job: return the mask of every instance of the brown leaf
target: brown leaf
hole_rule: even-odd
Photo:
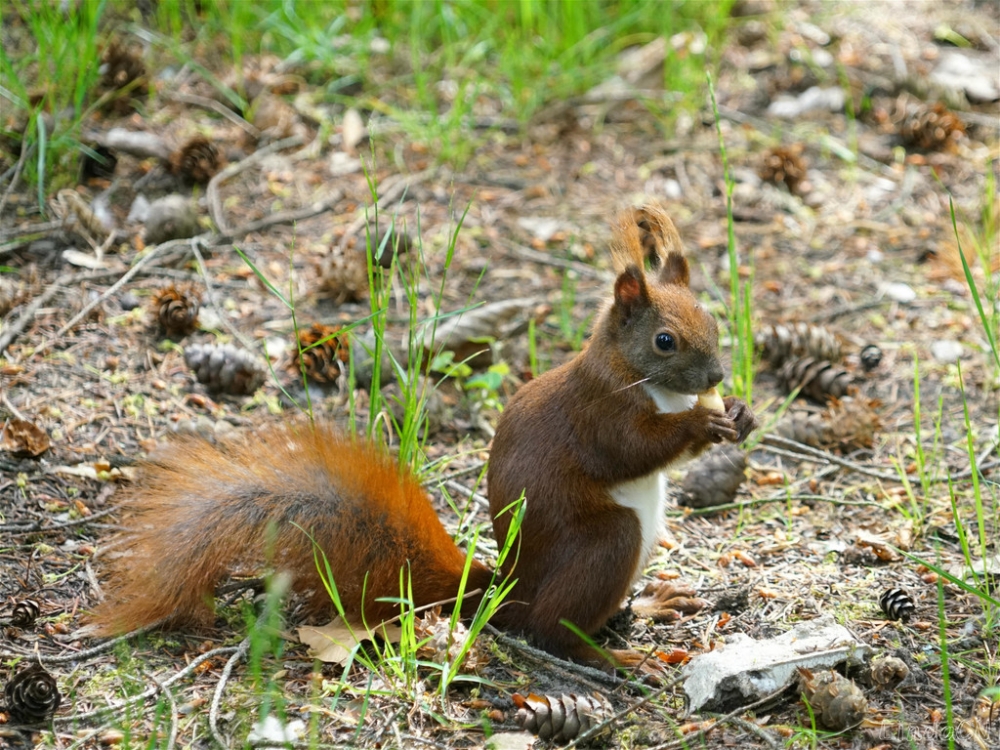
[[[0,449],[18,455],[24,455],[36,457],[45,452],[50,446],[50,439],[46,432],[35,424],[21,419],[14,418],[7,422],[0,433]]]
[[[401,628],[397,625],[380,624],[369,631],[361,623],[345,623],[339,616],[322,627],[307,626],[299,628],[297,632],[299,641],[309,646],[311,656],[323,662],[344,665],[356,645],[362,642],[372,640],[376,636],[394,643],[401,639]]]

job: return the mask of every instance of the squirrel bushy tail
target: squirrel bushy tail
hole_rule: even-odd
[[[412,596],[416,607],[456,597],[467,558],[442,526],[428,498],[416,480],[376,448],[349,439],[330,427],[300,423],[261,428],[250,439],[215,445],[196,437],[175,440],[138,467],[139,478],[124,500],[129,529],[110,553],[108,597],[94,612],[94,623],[102,634],[125,631],[166,618],[173,622],[205,620],[210,614],[214,587],[237,567],[258,570],[265,565],[290,573],[296,591],[311,592],[310,608],[332,607],[314,562],[314,541],[325,555],[346,613],[376,622],[399,614],[399,604],[375,601],[382,597],[399,597],[401,576],[412,581]],[[465,591],[489,588],[492,572],[474,560]],[[463,611],[475,606],[478,600],[465,603]]]

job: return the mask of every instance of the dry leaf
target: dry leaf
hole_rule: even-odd
[[[35,457],[40,455],[50,448],[50,439],[46,432],[33,423],[15,418],[8,421],[0,433],[0,449],[12,453]]]
[[[359,643],[372,640],[376,636],[393,643],[398,642],[401,637],[401,628],[397,625],[379,624],[370,631],[366,630],[365,626],[359,623],[345,623],[339,616],[327,624],[321,627],[307,626],[298,629],[297,634],[300,642],[310,647],[310,655],[323,662],[344,665],[352,651]]]

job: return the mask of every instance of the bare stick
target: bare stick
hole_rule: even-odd
[[[285,149],[300,145],[304,142],[302,136],[297,135],[280,140],[260,149],[241,161],[231,164],[219,172],[209,181],[206,192],[210,213],[220,235],[227,236],[231,235],[231,231],[225,221],[221,199],[219,195],[219,186],[224,182],[239,174],[260,161],[265,157]]]
[[[863,475],[887,481],[901,482],[899,473],[879,471],[804,444],[796,441],[774,435],[766,435],[761,440],[757,447],[798,460],[837,465]],[[971,468],[949,475],[952,480],[966,479],[972,476]],[[980,472],[992,467],[992,464],[979,466]],[[947,481],[948,477],[931,478],[931,481]],[[993,449],[992,445],[983,457],[987,456]]]
[[[229,745],[222,736],[218,728],[218,717],[222,696],[233,669],[240,660],[244,658],[250,647],[250,637],[242,641],[236,651],[227,662],[222,672],[212,700],[209,716],[209,723],[212,736],[221,747],[228,750]]]
[[[720,716],[712,716],[717,720],[712,725],[696,732],[666,743],[649,748],[649,750],[669,750],[701,744],[701,740],[711,731],[721,724],[727,722],[734,717],[769,703],[780,696],[789,688],[787,684],[755,702],[736,709],[727,714]]]
[[[604,730],[608,726],[672,689],[682,682],[683,678],[679,677],[634,703],[593,727],[565,746],[565,750],[569,750],[580,745]]]
[[[338,190],[325,199],[308,206],[298,209],[275,213],[232,230],[227,233],[221,233],[213,238],[213,244],[220,244],[227,241],[280,224],[289,224],[311,218],[327,211],[342,200],[343,192]]]
[[[60,229],[63,225],[62,220],[37,223],[26,225],[22,227],[7,228],[0,231],[0,237],[6,240],[27,235],[42,234],[46,234],[54,230]]]
[[[168,92],[165,96],[169,100],[210,110],[229,120],[244,130],[255,139],[260,139],[261,131],[245,119],[218,101],[200,96],[178,92]]]
[[[607,273],[580,262],[556,257],[510,242],[503,241],[507,248],[516,255],[526,260],[538,263],[575,271],[579,275],[606,281],[610,278]]]
[[[167,686],[157,679],[154,675],[147,673],[146,676],[152,681],[167,700],[170,708],[170,722],[166,747],[165,750],[173,750],[176,742],[178,720],[179,714],[174,696]]]

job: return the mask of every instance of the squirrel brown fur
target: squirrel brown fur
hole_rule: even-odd
[[[612,252],[617,274],[613,296],[597,319],[590,342],[577,358],[527,383],[512,397],[497,426],[488,473],[490,504],[497,541],[506,540],[512,513],[503,512],[524,496],[525,517],[503,573],[518,582],[492,621],[502,628],[525,633],[550,652],[607,667],[608,661],[560,622],[565,619],[592,635],[622,603],[657,540],[663,515],[665,467],[695,455],[714,442],[743,440],[757,423],[744,402],[725,398],[725,413],[696,404],[696,394],[714,387],[722,380],[716,323],[689,290],[689,271],[676,228],[661,209],[649,206],[624,213],[615,224]],[[268,563],[291,573],[297,590],[311,592],[313,609],[330,606],[315,563],[314,544],[325,553],[347,615],[365,615],[369,623],[397,615],[399,605],[375,600],[400,596],[400,570],[409,571],[414,606],[455,599],[459,591],[467,555],[455,546],[416,480],[377,449],[345,437],[328,427],[303,423],[260,430],[245,443],[213,445],[196,438],[175,441],[140,467],[140,478],[124,502],[133,517],[110,568],[109,596],[94,613],[98,630],[115,633],[166,618],[174,622],[204,619],[215,587],[235,565]],[[472,614],[493,582],[494,572],[477,561],[472,561],[462,612]],[[635,652],[615,652],[612,659],[621,665],[640,661]]]
[[[724,414],[696,404],[697,394],[714,388],[723,378],[715,319],[697,302],[689,287],[689,271],[675,226],[660,208],[648,206],[620,216],[615,227],[612,253],[618,275],[612,299],[599,314],[588,346],[575,358],[527,383],[507,403],[492,444],[488,477],[490,503],[497,539],[506,538],[509,516],[496,514],[524,493],[527,508],[520,532],[519,556],[513,573],[518,579],[505,614],[510,625],[521,623],[539,645],[552,652],[586,661],[600,661],[600,657],[561,621],[570,621],[585,633],[594,633],[622,603],[659,535],[666,490],[660,470],[695,455],[716,441],[741,441],[756,426],[754,415],[741,400],[726,398]],[[615,653],[618,663],[631,663],[639,658],[633,651]]]
[[[212,444],[196,436],[174,440],[139,467],[139,478],[122,504],[132,518],[109,566],[110,579],[106,598],[93,615],[99,632],[120,632],[168,618],[174,623],[206,621],[215,588],[235,566],[269,564],[291,574],[295,589],[311,593],[310,609],[331,610],[331,602],[317,570],[313,539],[326,557],[345,612],[373,623],[399,615],[399,605],[376,599],[400,596],[400,571],[409,569],[414,601],[423,604],[454,599],[467,559],[444,529],[420,484],[375,447],[348,438],[329,426],[304,422],[261,429],[248,440]],[[466,590],[486,590],[492,581],[491,570],[473,560]]]

